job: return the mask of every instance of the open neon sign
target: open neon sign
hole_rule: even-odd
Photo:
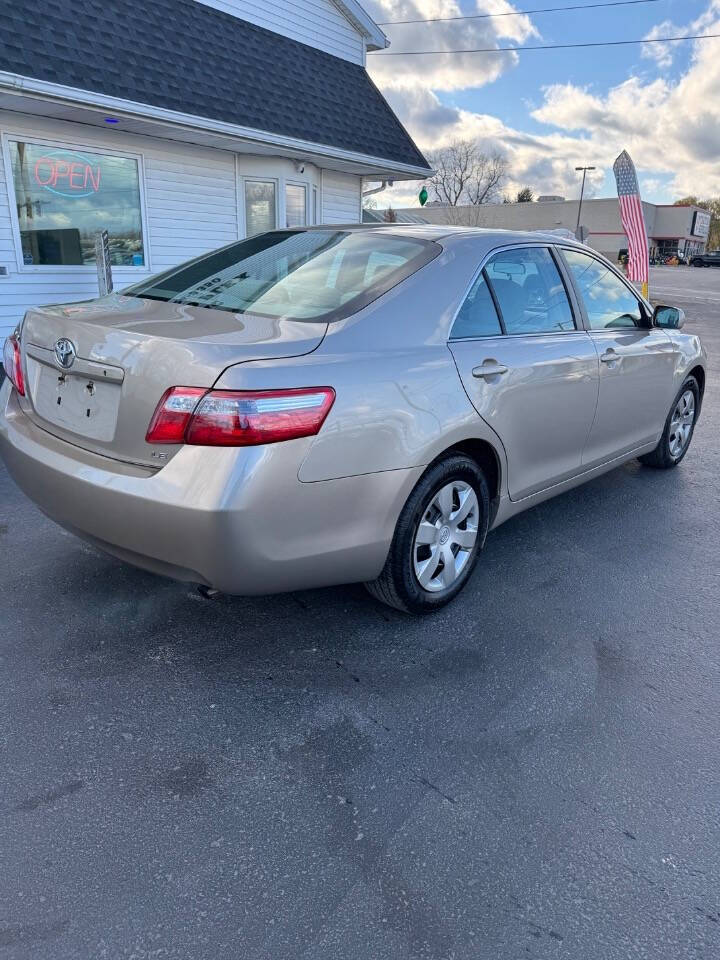
[[[93,163],[87,156],[71,151],[63,151],[48,152],[35,161],[33,171],[34,179],[37,185],[61,196],[77,198],[90,196],[99,192],[101,184],[101,167],[99,163]]]

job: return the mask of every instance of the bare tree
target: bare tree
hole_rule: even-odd
[[[499,153],[488,154],[483,152],[478,144],[471,140],[459,140],[432,153],[429,158],[431,166],[437,171],[430,181],[430,186],[436,200],[450,206],[478,205],[491,202],[497,198],[501,184],[506,177],[508,168],[507,160]]]
[[[430,181],[431,189],[437,201],[454,206],[458,205],[466,196],[467,186],[472,176],[475,165],[476,146],[471,140],[453,142],[447,147],[438,150],[432,153],[429,158],[431,166],[437,171]]]
[[[508,166],[506,158],[498,153],[487,155],[478,151],[476,158],[476,164],[472,179],[468,188],[468,198],[472,205],[478,205],[494,201],[498,197],[501,184],[507,176]]]
[[[385,210],[383,218],[385,223],[393,223],[397,222],[397,214],[390,204],[386,210]]]

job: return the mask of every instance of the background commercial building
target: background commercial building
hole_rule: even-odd
[[[420,216],[429,223],[444,223],[517,230],[567,229],[575,233],[578,215],[578,202],[555,198],[532,202],[456,207],[431,203],[426,206],[396,211],[399,220],[407,215]],[[643,207],[651,255],[666,256],[678,255],[688,257],[705,249],[710,226],[710,214],[696,206],[655,205],[644,201]],[[628,249],[628,241],[621,224],[618,199],[591,199],[583,201],[581,223],[587,230],[586,242],[613,261],[617,261],[620,251]]]
[[[251,234],[278,227],[360,221],[362,179],[424,179],[430,171],[425,160],[365,71],[366,51],[388,46],[386,37],[356,0],[119,0],[103,5],[87,0],[52,5],[37,0],[0,0],[0,337],[8,333],[30,305],[90,299],[98,294],[93,238],[98,230],[108,230],[115,286],[120,288],[182,261]]]

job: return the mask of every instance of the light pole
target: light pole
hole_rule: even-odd
[[[581,189],[578,212],[576,228],[576,236],[579,230],[580,226],[582,208],[586,175],[588,171],[593,171],[597,168],[593,166],[579,166],[574,169],[578,172],[582,170],[583,174]]]

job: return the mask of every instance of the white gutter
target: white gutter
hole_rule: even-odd
[[[271,145],[284,150],[292,157],[330,159],[388,170],[406,175],[406,179],[426,179],[430,173],[429,168],[411,165],[300,139],[150,105],[0,71],[0,90],[17,95],[27,95],[39,99],[57,101],[128,119],[146,119],[163,125],[206,132],[252,144]]]
[[[334,4],[365,38],[369,49],[380,50],[390,46],[390,42],[386,35],[365,10],[357,0],[331,0]]]
[[[394,181],[383,179],[380,186],[362,192],[362,199],[374,195],[385,190],[388,186],[391,187],[394,185]]]

